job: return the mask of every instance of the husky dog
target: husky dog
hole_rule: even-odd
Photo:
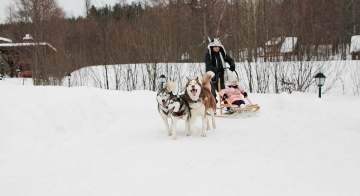
[[[211,92],[211,88],[210,81],[214,74],[213,72],[209,71],[203,75],[201,84],[198,78],[194,79],[188,79],[187,84],[186,82],[185,96],[190,108],[190,115],[189,121],[191,130],[195,130],[195,126],[196,118],[200,116],[202,119],[202,131],[201,136],[206,137],[206,130],[210,130],[210,126],[207,117],[207,110],[210,114],[212,119],[212,125],[215,130],[216,126],[214,113],[216,110],[216,101],[214,97]],[[187,135],[190,135],[190,132],[188,130]]]
[[[187,102],[186,101],[184,93],[183,95],[177,95],[170,98],[168,106],[168,113],[170,114],[172,121],[172,127],[173,139],[175,140],[177,139],[177,135],[176,128],[177,121],[183,119],[185,122],[185,132],[188,133],[189,128],[189,124],[188,117],[190,116],[189,113],[189,106]]]
[[[158,103],[158,111],[162,118],[164,124],[169,136],[173,135],[172,134],[171,126],[169,126],[168,119],[169,117],[170,119],[170,115],[168,111],[168,105],[170,98],[174,96],[173,93],[175,90],[175,83],[171,81],[167,81],[169,82],[165,83],[165,86],[160,88],[157,94],[156,99]]]

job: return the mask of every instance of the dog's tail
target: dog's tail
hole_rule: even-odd
[[[213,78],[215,74],[215,73],[211,71],[208,71],[203,75],[202,80],[202,84],[203,88],[207,89],[207,90],[211,91],[211,87],[210,82],[212,77]]]
[[[168,81],[167,83],[166,81],[165,87],[168,91],[173,93],[174,94],[175,94],[176,86],[174,82],[172,81]]]

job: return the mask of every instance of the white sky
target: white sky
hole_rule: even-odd
[[[85,11],[84,8],[85,1],[83,0],[58,0],[58,4],[62,7],[67,14],[67,16],[75,16],[84,15]],[[4,22],[6,18],[6,8],[9,4],[13,2],[13,0],[0,0],[0,23]],[[91,0],[92,4],[96,6],[96,7],[100,7],[106,4],[111,5],[113,5],[119,2],[119,0]],[[127,0],[128,3],[133,1]]]

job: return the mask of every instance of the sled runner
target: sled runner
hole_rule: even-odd
[[[218,115],[214,115],[217,117],[223,117],[225,118],[238,115],[240,114],[243,115],[248,115],[252,113],[257,112],[260,108],[260,106],[256,104],[252,104],[252,103],[247,96],[246,99],[248,103],[244,106],[246,107],[240,108],[239,106],[229,103],[227,99],[225,99],[221,96],[219,92],[221,91],[220,80],[220,78],[218,78],[218,95],[220,106],[220,114]],[[233,111],[233,113],[225,113],[223,112],[223,108],[231,108]],[[233,72],[235,72],[237,76],[237,80],[239,81],[238,75],[236,71]]]

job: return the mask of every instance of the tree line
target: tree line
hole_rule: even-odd
[[[129,64],[150,63],[149,72],[157,79],[158,73],[154,72],[158,63],[194,62],[203,62],[208,38],[219,37],[228,53],[238,62],[242,62],[246,66],[251,66],[250,62],[264,61],[283,61],[278,54],[265,50],[270,39],[281,37],[297,37],[297,50],[290,54],[297,60],[328,60],[335,57],[344,59],[349,49],[351,36],[360,33],[360,4],[355,0],[205,0],[174,0],[162,1],[158,0],[144,1],[129,4],[120,2],[112,6],[106,5],[99,7],[91,6],[91,0],[84,0],[85,16],[68,18],[55,0],[13,0],[13,4],[7,8],[7,18],[6,23],[0,25],[0,36],[9,38],[18,43],[25,34],[31,34],[36,41],[46,41],[55,47],[58,51],[48,60],[37,61],[44,65],[37,65],[37,71],[41,69],[42,78],[61,78],[68,73],[87,66],[96,65],[104,65],[104,69],[113,64]],[[43,58],[40,53],[37,58]]]

